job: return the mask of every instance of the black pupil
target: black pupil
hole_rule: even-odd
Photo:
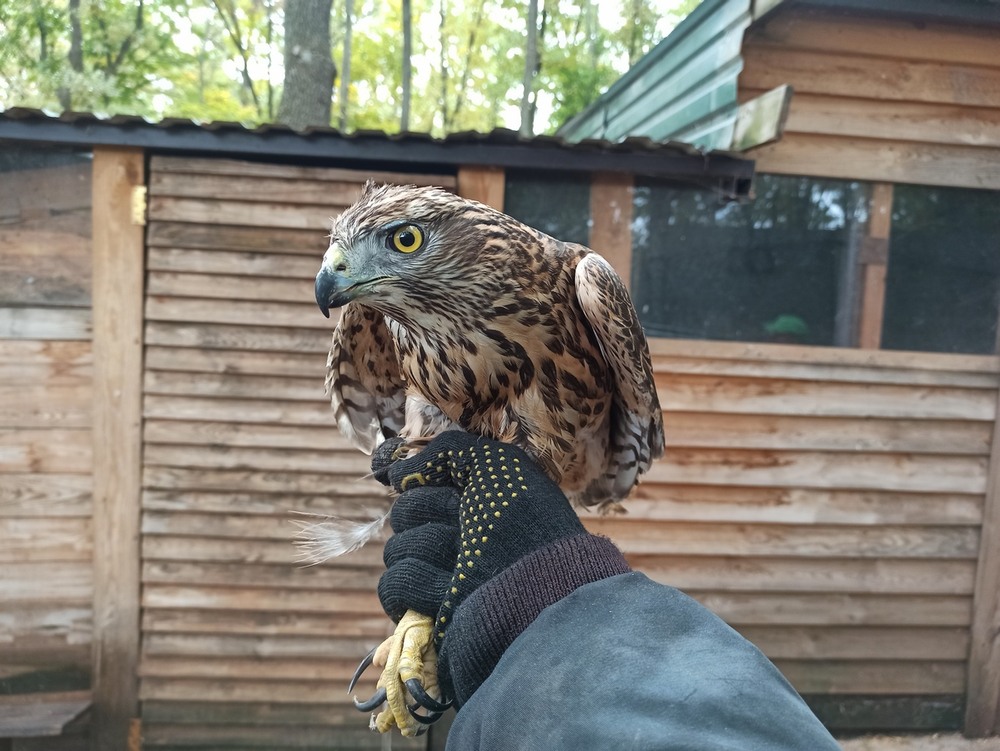
[[[411,247],[416,243],[416,238],[413,232],[409,230],[404,230],[399,232],[398,239],[399,244],[403,247]]]

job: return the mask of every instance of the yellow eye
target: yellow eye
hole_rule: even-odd
[[[423,243],[423,234],[419,227],[411,224],[400,227],[393,232],[390,237],[390,248],[403,253],[412,253],[419,249]]]

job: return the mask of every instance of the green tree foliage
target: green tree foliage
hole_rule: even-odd
[[[187,64],[178,67],[177,72],[161,85],[164,89],[163,115],[206,121],[227,121],[252,122],[273,119],[276,108],[273,91],[266,76],[272,59],[256,60],[255,68],[265,70],[265,81],[254,85],[253,91],[249,90],[242,72],[243,59],[227,29],[226,21],[216,8],[203,5],[190,8],[189,14],[180,21],[181,32],[175,39],[177,54],[187,59]],[[266,22],[260,29],[253,21],[259,20],[238,5],[232,4],[228,6],[235,13],[241,32],[246,26],[259,42],[262,37],[265,42],[256,46],[257,54],[280,56],[280,48],[273,50],[266,43]],[[256,91],[261,88],[266,92],[262,98]],[[252,36],[245,44],[252,45],[255,40]]]
[[[153,108],[152,98],[158,93],[152,79],[173,73],[188,61],[177,55],[172,42],[176,21],[185,0],[163,0],[153,3],[139,0],[29,0],[0,4],[0,95],[5,103],[30,106],[111,112],[147,111]]]
[[[284,72],[284,0],[20,0],[0,3],[0,105],[82,110],[160,117],[239,121],[251,124],[275,120]],[[521,0],[411,0],[412,24],[410,130],[442,133],[466,130],[487,131],[500,126],[517,129],[525,63],[527,4]],[[534,80],[534,132],[550,132],[586,106],[656,42],[672,20],[696,6],[698,0],[616,0],[539,0],[538,63]],[[402,0],[353,0],[346,129],[399,130],[401,112],[403,25]],[[347,0],[333,0],[331,27],[332,60],[343,61]],[[341,111],[339,86],[333,104]]]

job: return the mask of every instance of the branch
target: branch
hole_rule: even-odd
[[[531,103],[535,72],[537,68],[538,20],[538,0],[529,0],[526,31],[527,32],[520,109],[520,123],[519,132],[522,137],[530,137],[532,133],[532,113]]]
[[[242,77],[244,85],[249,92],[259,118],[263,116],[260,103],[251,78],[249,74],[249,62],[247,52],[243,44],[241,31],[235,6],[231,6],[231,16],[227,16],[219,0],[212,0],[222,19],[225,27],[243,62]]]
[[[144,21],[143,18],[144,0],[139,0],[136,13],[136,17],[133,29],[128,35],[122,43],[114,60],[109,62],[109,67],[107,73],[110,75],[116,74],[117,70],[130,50],[133,42],[138,33],[142,30]]]
[[[266,42],[268,50],[267,65],[267,118],[269,122],[274,120],[274,88],[271,80],[273,56],[273,10],[271,2],[265,0],[264,5],[264,10],[267,19],[266,30]]]
[[[547,7],[543,4],[541,10],[541,20],[540,27],[536,44],[535,67],[531,77],[533,82],[529,107],[530,113],[529,117],[530,129],[530,134],[534,133],[534,122],[537,109],[537,92],[534,87],[534,81],[538,79],[542,68],[542,54],[544,47],[544,38],[548,17]]]
[[[39,33],[40,43],[39,62],[42,63],[46,62],[48,58],[47,31],[47,27],[45,23],[43,11],[40,7],[37,13],[36,22]]]
[[[351,71],[351,51],[353,28],[353,0],[346,0],[345,5],[344,38],[339,97],[339,128],[341,132],[345,132],[347,127],[349,91]]]
[[[476,10],[473,25],[470,29],[465,59],[457,90],[455,105],[448,121],[454,123],[464,102],[464,96],[471,70],[471,62],[486,1],[482,0]]]

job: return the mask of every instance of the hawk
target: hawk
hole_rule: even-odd
[[[608,262],[585,246],[559,241],[492,208],[440,189],[367,183],[359,200],[334,221],[330,244],[315,282],[316,301],[325,316],[331,308],[342,308],[329,353],[326,384],[340,431],[369,455],[385,438],[397,435],[416,448],[444,430],[459,429],[520,446],[535,458],[574,503],[614,510],[664,449],[663,424],[647,345],[627,289]],[[326,532],[323,542],[327,557],[356,548],[382,526],[376,523]],[[402,718],[380,715],[379,730],[386,730],[395,722],[406,735],[419,730],[404,710]],[[381,697],[399,692],[400,678],[383,675]],[[430,618],[420,639],[430,647]],[[407,613],[399,626],[412,622]]]

